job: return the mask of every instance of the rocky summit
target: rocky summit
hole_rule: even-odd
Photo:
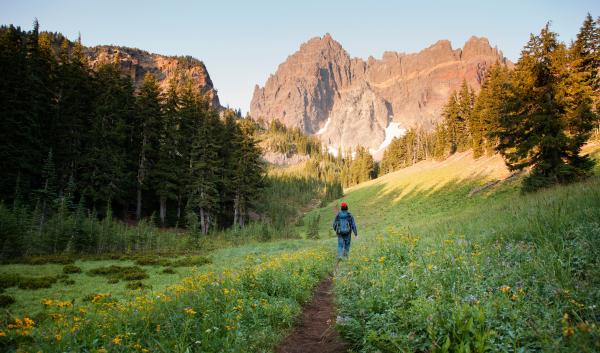
[[[117,61],[120,69],[123,73],[131,77],[135,86],[139,87],[142,83],[145,75],[149,71],[157,79],[162,90],[166,91],[172,79],[176,79],[180,87],[183,84],[190,84],[207,98],[213,107],[220,108],[220,104],[216,89],[203,62],[190,56],[168,56],[151,53],[140,49],[117,46],[102,45],[102,46],[83,48],[92,69],[104,63],[109,63]]]
[[[301,45],[300,49],[279,66],[275,74],[269,77],[264,87],[255,86],[250,108],[251,117],[268,121],[277,119],[290,127],[299,127],[307,133],[318,135],[331,151],[360,145],[368,147],[377,157],[394,136],[398,136],[408,129],[420,127],[429,130],[441,119],[442,108],[451,93],[459,88],[464,79],[475,91],[480,88],[487,70],[494,64],[512,65],[498,49],[492,47],[486,38],[472,37],[461,48],[453,49],[449,41],[442,40],[415,54],[385,52],[380,60],[370,57],[366,60],[350,57],[343,47],[328,34],[322,37],[316,37]]]

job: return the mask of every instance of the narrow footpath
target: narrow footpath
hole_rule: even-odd
[[[332,278],[328,277],[316,286],[311,302],[304,306],[301,316],[301,321],[279,346],[276,350],[277,353],[346,353],[349,347],[347,343],[343,341],[335,328],[336,313],[334,302]]]

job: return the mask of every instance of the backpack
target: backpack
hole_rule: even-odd
[[[351,215],[347,212],[341,211],[338,215],[338,222],[337,233],[341,235],[347,235],[351,233]]]

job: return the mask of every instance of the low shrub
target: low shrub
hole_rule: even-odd
[[[75,280],[71,279],[64,279],[60,282],[66,285],[74,285],[76,283]]]
[[[45,276],[41,277],[20,277],[18,284],[18,288],[28,290],[33,290],[43,288],[50,288],[53,284],[57,282],[57,277],[51,276]]]
[[[63,268],[63,273],[66,274],[70,274],[81,273],[82,271],[83,270],[79,267],[74,265],[65,265]]]
[[[139,257],[135,259],[135,264],[141,266],[168,266],[172,263],[167,259],[166,259],[159,257],[152,257],[148,256],[146,257]]]
[[[0,288],[5,289],[3,288],[8,288],[12,287],[17,286],[21,278],[21,276],[17,274],[11,273],[7,273],[3,274],[0,274]]]
[[[8,307],[16,301],[14,297],[9,295],[1,294],[0,295],[0,308]]]
[[[131,290],[144,289],[149,287],[147,286],[140,281],[133,281],[126,284],[126,288]]]
[[[175,274],[176,272],[172,267],[168,267],[163,269],[162,273],[167,274]]]
[[[94,276],[94,275],[110,277],[110,279],[114,279],[118,280],[122,279],[128,281],[138,280],[148,278],[148,275],[145,270],[137,266],[125,266],[111,265],[111,266],[95,268],[89,271],[88,274]]]
[[[127,281],[134,281],[148,278],[149,277],[147,273],[146,272],[133,271],[129,272],[124,272],[121,278]]]
[[[203,265],[212,263],[211,259],[205,256],[201,255],[196,255],[194,256],[190,256],[179,259],[172,261],[171,266],[174,267],[182,267],[201,266]]]
[[[31,290],[35,289],[44,288],[49,288],[60,279],[63,277],[59,276],[53,276],[31,277],[22,276],[18,274],[0,274],[0,288],[5,289],[3,288],[17,287],[21,289]]]

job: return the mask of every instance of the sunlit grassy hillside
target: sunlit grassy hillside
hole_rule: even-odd
[[[498,156],[473,160],[469,153],[462,153],[442,162],[427,161],[347,190],[343,200],[348,202],[358,224],[360,238],[353,243],[350,260],[342,263],[336,278],[336,290],[339,310],[338,325],[345,337],[361,352],[429,351],[434,352],[511,352],[556,351],[591,352],[600,350],[600,289],[600,176],[596,175],[582,182],[550,188],[536,193],[523,195],[519,190],[522,174],[511,177]],[[321,214],[320,232],[327,233],[338,201],[313,212]],[[588,145],[584,152],[599,158],[598,145]]]

